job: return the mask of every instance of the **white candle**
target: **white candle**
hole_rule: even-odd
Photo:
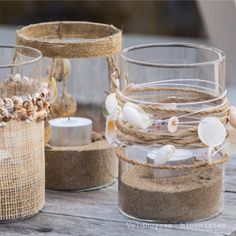
[[[92,122],[90,119],[79,117],[67,117],[63,118],[58,118],[50,120],[49,122],[52,128],[52,133],[51,137],[49,141],[49,144],[53,146],[65,146],[63,147],[76,146],[86,145],[90,143],[91,143],[92,127]]]

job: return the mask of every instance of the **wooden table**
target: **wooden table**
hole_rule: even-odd
[[[225,185],[226,190],[225,195],[225,207],[223,213],[219,216],[213,219],[207,221],[191,224],[177,224],[171,225],[151,224],[132,220],[125,217],[119,213],[117,205],[117,183],[111,186],[103,189],[89,192],[69,191],[56,191],[46,190],[46,205],[39,214],[31,218],[19,222],[4,224],[0,225],[0,235],[8,236],[21,235],[99,235],[135,235],[151,235],[174,236],[184,235],[193,236],[203,236],[207,235],[211,236],[224,235],[228,235],[232,236],[236,235],[236,160],[231,159],[229,163],[227,163]]]
[[[80,192],[76,191],[70,192],[54,191],[46,190],[46,204],[42,211],[38,215],[26,220],[20,222],[0,225],[0,235],[8,236],[21,235],[54,235],[103,235],[151,235],[174,236],[184,235],[193,236],[197,235],[201,236],[210,235],[228,235],[232,236],[236,235],[236,160],[232,160],[227,164],[226,175],[226,179],[225,208],[223,213],[216,218],[206,221],[193,224],[171,225],[149,224],[130,220],[119,213],[117,205],[117,184],[107,188],[90,192]],[[128,46],[142,43],[176,41],[183,41],[183,39],[177,39],[161,37],[133,36],[124,36],[124,45]],[[15,43],[15,27],[0,27],[0,43]],[[235,95],[236,91],[236,87],[228,86],[229,94],[232,104],[236,104]]]

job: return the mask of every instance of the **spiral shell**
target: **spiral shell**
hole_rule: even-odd
[[[13,101],[11,101],[13,100],[9,98],[5,98],[4,101],[5,105],[4,103],[6,109],[10,111],[13,109],[14,105]]]

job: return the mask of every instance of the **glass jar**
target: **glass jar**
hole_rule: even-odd
[[[101,188],[112,184],[117,178],[118,162],[115,155],[113,146],[109,144],[105,141],[103,133],[105,125],[105,120],[103,112],[103,105],[106,95],[105,91],[112,90],[119,72],[116,63],[119,52],[121,48],[121,31],[112,25],[103,24],[91,22],[69,21],[60,21],[58,22],[50,22],[35,24],[23,27],[17,31],[17,43],[21,45],[31,46],[41,51],[43,55],[43,68],[42,75],[44,83],[48,84],[51,94],[51,102],[50,117],[49,124],[45,128],[47,135],[46,144],[46,188],[57,190],[88,190]],[[58,125],[58,121],[65,122],[61,125]],[[85,117],[88,123],[83,122]]]
[[[189,44],[172,44],[156,44],[135,46],[125,49],[121,52],[121,89],[116,92],[117,117],[113,118],[116,136],[114,140],[117,146],[116,153],[119,159],[119,191],[118,195],[120,211],[125,215],[132,218],[147,221],[174,223],[193,221],[207,219],[218,215],[223,209],[223,201],[224,163],[229,157],[224,151],[229,108],[225,87],[225,54],[217,49],[201,45]]]
[[[41,60],[42,56],[41,52],[35,49],[27,47],[10,45],[0,45],[0,141],[0,183],[1,187],[0,192],[1,199],[0,208],[0,222],[6,221],[10,221],[29,217],[37,213],[44,206],[45,200],[45,170],[44,147],[44,119],[47,115],[49,106],[47,98],[48,94],[41,86]]]

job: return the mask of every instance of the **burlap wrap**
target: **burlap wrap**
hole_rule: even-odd
[[[45,171],[44,148],[44,121],[38,122],[33,121],[29,123],[17,121],[10,121],[5,128],[0,128],[0,184],[1,182],[0,191],[0,198],[1,202],[0,207],[0,221],[10,221],[31,216],[39,212],[39,211],[43,206],[45,202]]]

